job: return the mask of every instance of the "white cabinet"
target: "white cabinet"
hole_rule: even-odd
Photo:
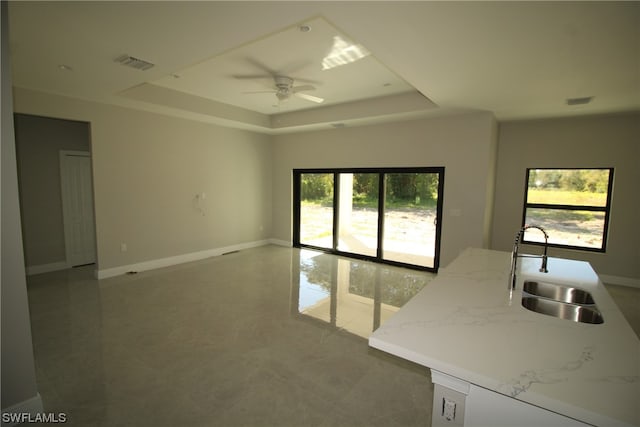
[[[518,400],[468,383],[457,378],[432,370],[432,380],[434,384],[434,397],[432,417],[432,427],[556,427],[587,427],[588,425],[573,419]],[[452,417],[451,406],[455,406]]]

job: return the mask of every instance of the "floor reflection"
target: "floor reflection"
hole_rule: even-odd
[[[322,321],[332,326],[366,338],[435,277],[434,273],[410,270],[371,262],[339,257],[321,252],[303,249],[298,251],[292,251],[292,311],[296,314]]]

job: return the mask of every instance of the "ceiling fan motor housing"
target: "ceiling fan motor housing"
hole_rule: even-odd
[[[275,76],[275,84],[278,89],[287,89],[287,90],[291,88],[293,84],[293,79],[289,77],[283,76]]]
[[[279,100],[287,100],[290,96],[290,91],[293,85],[293,79],[283,76],[275,76],[275,85],[277,89],[276,96]]]

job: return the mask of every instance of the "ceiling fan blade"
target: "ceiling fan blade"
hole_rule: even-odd
[[[314,64],[312,63],[314,62],[307,60],[300,60],[298,61],[292,62],[290,63],[285,67],[281,70],[280,69],[281,73],[287,75],[294,74]]]
[[[323,100],[325,99],[302,93],[294,93],[294,95],[300,98],[313,102],[317,103],[321,103],[325,101]]]
[[[275,93],[278,91],[272,90],[265,90],[263,91],[246,91],[241,93],[244,94],[252,94],[269,93]]]
[[[295,77],[291,77],[294,81],[302,83],[312,84],[321,85],[322,83],[321,81],[309,79]]]
[[[267,66],[259,61],[255,59],[247,57],[246,60],[248,62],[257,68],[266,73],[270,76],[272,77],[277,74],[276,70],[272,70]]]
[[[268,79],[272,80],[273,76],[272,75],[262,74],[256,74],[254,75],[232,75],[233,78],[243,80]]]
[[[305,91],[311,91],[316,89],[314,86],[310,85],[305,85],[301,86],[296,86],[292,88],[293,93],[295,93]]]

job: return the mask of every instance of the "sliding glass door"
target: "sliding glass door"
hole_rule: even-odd
[[[439,173],[393,173],[385,174],[384,234],[383,249],[383,259],[426,267],[434,268],[436,241]]]
[[[371,173],[356,174],[352,173],[341,173],[337,175],[339,180],[338,217],[338,239],[337,250],[339,251],[375,257],[377,253],[378,241],[378,184],[379,174]]]
[[[298,176],[300,193],[298,198],[299,214],[299,244],[308,245],[326,249],[330,249],[334,247],[333,237],[334,221],[334,193],[333,189],[334,185],[334,173],[300,173]]]
[[[444,177],[444,168],[385,168],[381,169],[340,169],[294,170],[294,246],[320,249],[329,252],[434,271],[438,269],[440,238],[440,223]]]

